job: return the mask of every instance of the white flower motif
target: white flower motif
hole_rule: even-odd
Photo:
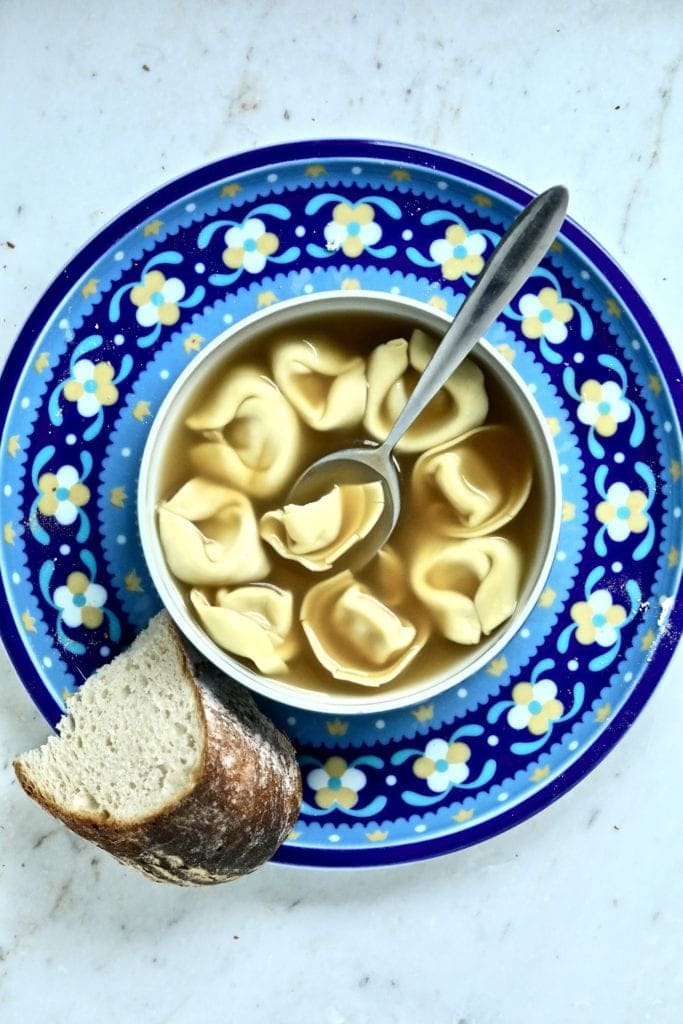
[[[369,203],[359,203],[355,205],[347,203],[338,203],[333,210],[333,220],[326,224],[324,234],[328,249],[334,251],[341,249],[347,257],[356,258],[367,248],[378,243],[383,232],[374,219],[374,209]]]
[[[319,807],[327,809],[336,804],[341,807],[347,809],[354,806],[358,800],[358,792],[365,786],[367,781],[365,773],[353,767],[349,767],[344,759],[334,755],[326,761],[324,766],[315,769],[308,774],[306,782],[315,792],[314,800]]]
[[[579,643],[586,645],[594,643],[604,648],[610,648],[617,643],[620,628],[626,620],[626,611],[624,607],[613,602],[612,594],[606,589],[600,589],[593,592],[586,601],[575,603],[570,610],[571,617],[577,624],[576,638]]]
[[[80,474],[74,466],[66,465],[58,469],[56,473],[45,473],[38,479],[38,487],[42,495],[38,503],[38,508],[44,515],[54,517],[59,524],[65,526],[71,525],[78,517],[80,507],[86,504],[91,496],[89,490],[80,480]]]
[[[460,784],[466,780],[469,774],[467,762],[472,754],[466,743],[458,742],[449,743],[442,739],[432,739],[427,744],[423,755],[416,760],[413,766],[413,773],[419,778],[425,780],[429,789],[436,793],[442,793],[448,790],[451,786]]]
[[[466,229],[458,224],[453,224],[446,230],[445,237],[435,240],[430,246],[429,252],[431,259],[440,264],[445,278],[451,280],[459,279],[463,274],[477,275],[484,266],[482,255],[486,247],[486,238],[478,232],[467,233]]]
[[[534,735],[542,735],[547,731],[550,724],[562,716],[564,709],[563,705],[556,697],[558,688],[552,680],[545,678],[535,683],[522,682],[513,687],[512,696],[515,705],[508,711],[507,718],[508,724],[516,730],[527,729]]]
[[[593,427],[597,433],[603,436],[611,436],[616,432],[618,424],[627,420],[630,415],[630,407],[624,396],[621,386],[616,381],[608,381],[602,384],[590,378],[581,387],[581,401],[577,410],[577,416],[580,422]]]
[[[114,404],[118,398],[118,390],[113,383],[114,369],[112,365],[106,361],[95,363],[88,359],[79,359],[72,368],[72,377],[64,384],[64,395],[67,400],[76,402],[79,414],[85,417],[92,417],[97,415],[102,407]]]
[[[135,286],[131,292],[131,300],[136,307],[136,318],[139,324],[144,327],[153,327],[158,324],[169,326],[177,322],[180,316],[178,304],[185,294],[185,286],[180,278],[166,278],[164,274],[156,269],[144,275],[143,283]]]
[[[243,224],[230,227],[225,235],[226,248],[223,253],[223,262],[232,270],[243,269],[250,273],[260,273],[266,265],[267,259],[279,248],[279,242],[276,235],[267,231],[264,222],[259,218],[252,218],[247,220]]]
[[[101,623],[103,618],[102,607],[106,604],[107,592],[101,585],[91,582],[84,573],[76,571],[69,574],[65,585],[57,587],[53,595],[54,604],[61,610],[64,623],[72,629],[82,625],[92,629],[97,628]]]
[[[647,528],[648,520],[643,510],[647,504],[647,496],[640,490],[632,491],[625,482],[616,482],[610,486],[606,494],[606,500],[596,505],[596,518],[603,523],[611,539],[618,542],[624,541],[633,533],[643,533]]]
[[[552,344],[562,343],[566,339],[568,332],[565,325],[573,318],[573,309],[569,303],[561,299],[556,289],[545,286],[536,294],[527,293],[522,296],[519,302],[519,308],[523,318],[521,326],[524,336],[534,339],[544,337]]]

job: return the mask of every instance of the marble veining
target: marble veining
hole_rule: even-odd
[[[637,200],[642,189],[644,180],[660,159],[660,152],[665,135],[666,121],[672,101],[674,90],[683,59],[683,55],[679,54],[676,58],[669,62],[663,70],[662,80],[658,90],[658,101],[652,126],[652,141],[648,158],[643,171],[635,180],[626,204],[619,237],[619,243],[623,246],[627,235],[632,208]]]

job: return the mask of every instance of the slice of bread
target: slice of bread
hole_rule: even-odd
[[[301,778],[292,744],[257,707],[249,693],[207,663],[193,662],[167,612],[160,612],[125,652],[97,671],[69,700],[55,737],[13,762],[18,780],[29,795],[72,830],[155,880],[187,885],[215,884],[250,872],[272,857],[296,822],[301,802]]]

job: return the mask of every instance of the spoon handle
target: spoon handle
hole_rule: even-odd
[[[497,245],[445,334],[380,449],[383,456],[388,456],[399,440],[464,359],[476,343],[524,283],[548,250],[565,217],[568,201],[568,190],[562,186],[554,186],[537,196],[519,215]]]

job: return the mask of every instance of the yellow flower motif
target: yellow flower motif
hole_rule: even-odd
[[[375,245],[381,237],[381,228],[374,222],[375,214],[374,208],[369,203],[359,203],[355,205],[344,202],[335,205],[332,214],[332,221],[326,225],[324,233],[328,249],[334,251],[341,249],[348,258],[356,258],[369,246]]]
[[[92,582],[85,574],[79,571],[69,573],[65,585],[59,586],[55,591],[53,597],[55,604],[61,611],[63,620],[67,626],[74,628],[82,625],[89,629],[96,629],[101,625],[104,616],[102,608],[106,601],[107,594],[105,589],[101,586]]]
[[[143,593],[144,591],[141,580],[135,569],[131,569],[129,573],[124,578],[124,584],[127,591],[131,593]]]
[[[95,416],[103,406],[113,405],[118,400],[118,390],[112,382],[114,377],[114,368],[111,363],[105,361],[96,364],[88,359],[81,359],[72,367],[72,377],[65,384],[63,393],[66,399],[77,404],[78,413],[86,417]]]
[[[226,266],[232,270],[243,269],[250,273],[260,273],[265,266],[268,257],[274,254],[279,246],[279,241],[276,235],[266,230],[264,222],[259,218],[252,218],[247,220],[241,225],[236,225],[230,228],[225,235],[225,242],[227,247],[223,252],[222,258]]]
[[[512,728],[519,729],[525,728],[534,735],[539,736],[547,732],[551,724],[562,716],[564,709],[563,703],[556,698],[557,688],[551,679],[542,679],[535,683],[521,682],[515,685],[511,694],[514,705],[507,714],[508,723]]]
[[[151,415],[150,402],[147,400],[139,400],[136,404],[132,411],[132,415],[138,422],[142,422]]]
[[[159,233],[164,224],[164,222],[157,218],[143,226],[143,237],[158,236]]]
[[[492,660],[486,670],[487,673],[495,677],[499,677],[507,669],[507,661],[504,655]]]
[[[99,280],[91,277],[81,289],[81,293],[84,298],[91,296],[96,294],[97,288],[98,283],[99,285]]]
[[[417,721],[422,722],[430,721],[433,717],[434,709],[434,704],[422,705],[410,712],[415,717]]]
[[[567,501],[563,501],[562,506],[562,522],[569,522],[574,520],[576,513],[576,507],[574,503]]]
[[[610,486],[606,495],[606,499],[596,506],[595,515],[599,522],[605,524],[607,532],[612,540],[619,541],[625,540],[632,533],[641,533],[645,531],[649,522],[643,511],[647,504],[648,498],[642,491],[638,490],[631,491],[625,483],[619,482]]]
[[[180,319],[180,310],[178,304],[185,294],[185,286],[179,278],[166,278],[164,274],[158,270],[152,270],[145,274],[141,283],[133,287],[130,293],[131,302],[137,307],[136,319],[144,327],[152,327],[158,323],[167,326],[175,324]]]
[[[109,499],[113,507],[120,508],[124,508],[127,498],[126,490],[124,486],[119,486],[111,489]]]
[[[78,515],[78,509],[83,506],[89,501],[90,493],[89,488],[80,481],[78,472],[74,466],[63,466],[56,473],[48,472],[42,474],[38,480],[38,488],[42,495],[38,501],[38,509],[44,516],[53,517],[62,525],[69,525],[75,521]]]
[[[307,783],[314,791],[314,801],[320,808],[328,809],[335,805],[345,809],[353,807],[358,801],[358,791],[366,785],[366,775],[357,768],[349,767],[346,761],[338,756],[331,756],[321,768],[317,768],[310,772],[307,778]]]
[[[35,633],[36,631],[35,619],[27,609],[22,613],[21,618],[22,624],[27,632]]]
[[[626,611],[624,607],[613,603],[611,594],[606,589],[593,591],[587,601],[578,602],[573,605],[570,610],[571,617],[577,625],[576,636],[577,641],[584,645],[596,644],[606,648],[612,647],[617,641],[619,628],[626,620]]]
[[[459,741],[448,743],[442,739],[434,739],[428,742],[423,755],[417,758],[413,765],[413,772],[417,777],[426,781],[429,788],[434,792],[443,793],[453,785],[463,783],[469,774],[467,763],[471,755],[471,751],[468,745]]]
[[[562,343],[567,336],[566,324],[572,319],[574,311],[571,305],[561,299],[557,290],[551,287],[543,287],[537,295],[527,294],[522,296],[519,305],[523,318],[521,326],[522,332],[528,338],[537,339],[543,336],[552,343]]]
[[[185,353],[189,354],[192,352],[198,352],[201,348],[205,341],[205,338],[196,332],[192,332],[183,340],[183,346]]]
[[[593,379],[586,380],[580,389],[581,401],[577,410],[577,416],[580,422],[592,427],[601,436],[609,437],[615,434],[619,423],[624,422],[630,416],[630,407],[624,397],[622,389],[616,381],[608,381],[602,384]]]
[[[477,232],[468,233],[461,224],[452,224],[447,229],[444,238],[438,239],[431,244],[429,252],[431,259],[440,264],[443,277],[448,280],[457,280],[465,274],[475,276],[482,270],[484,263],[482,255],[486,246],[486,241],[483,235]]]
[[[462,808],[458,813],[452,816],[453,820],[460,824],[472,819],[474,812],[473,808],[468,809]]]
[[[344,736],[348,729],[348,722],[345,722],[338,718],[334,720],[326,722],[326,727],[330,735],[335,736]]]
[[[611,713],[612,708],[610,703],[606,703],[600,707],[596,710],[595,719],[596,721],[601,723],[607,720],[607,719]]]

